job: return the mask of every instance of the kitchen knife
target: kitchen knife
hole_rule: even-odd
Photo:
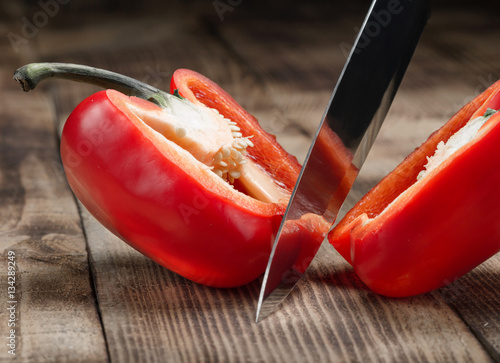
[[[257,309],[256,322],[260,321],[273,312],[298,282],[313,259],[336,217],[374,141],[387,113],[430,15],[430,6],[428,0],[374,0],[371,5],[346,62],[305,160],[274,243],[261,288]],[[289,226],[300,225],[312,215],[323,220],[321,233],[308,234],[303,238],[299,233],[293,238],[285,238],[282,232]]]

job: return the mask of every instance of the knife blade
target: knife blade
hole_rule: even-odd
[[[273,312],[299,281],[312,261],[335,219],[380,129],[430,15],[430,6],[428,0],[373,0],[330,99],[329,103],[312,142],[274,242],[260,292],[257,308],[256,322],[260,321]],[[289,226],[300,224],[312,214],[322,219],[323,228],[311,237],[285,238],[283,231]]]

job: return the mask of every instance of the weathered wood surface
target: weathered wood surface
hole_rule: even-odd
[[[1,126],[0,139],[0,227],[2,279],[1,288],[2,308],[0,314],[2,343],[1,358],[8,359],[10,330],[15,330],[15,355],[25,361],[35,362],[48,361],[54,359],[72,361],[106,361],[106,348],[96,306],[96,297],[92,290],[85,239],[79,214],[72,195],[66,184],[57,152],[57,138],[54,125],[54,115],[49,99],[42,93],[34,94],[25,108],[26,99],[17,86],[2,76],[0,111]],[[15,276],[8,276],[8,262],[16,263]],[[15,254],[9,262],[9,252]],[[13,311],[15,319],[10,318]]]
[[[59,361],[229,362],[380,361],[500,361],[500,259],[498,255],[447,287],[419,297],[392,300],[372,293],[357,278],[348,264],[328,245],[324,245],[304,279],[277,312],[259,324],[253,323],[259,286],[259,281],[238,289],[214,289],[197,285],[156,265],[107,232],[73,198],[61,172],[57,149],[57,133],[68,114],[81,99],[95,91],[95,87],[59,82],[48,84],[26,96],[10,79],[14,68],[28,62],[44,60],[85,63],[123,73],[166,89],[173,70],[183,67],[197,70],[216,81],[261,120],[266,129],[276,134],[281,143],[300,159],[304,157],[310,139],[345,60],[345,47],[352,42],[368,2],[352,5],[288,2],[268,4],[243,2],[222,14],[209,2],[179,1],[169,5],[144,2],[141,6],[120,3],[118,11],[110,16],[106,11],[117,6],[114,2],[92,2],[84,6],[73,1],[63,5],[17,52],[8,37],[1,38],[0,161],[0,234],[2,277],[7,277],[8,251],[16,252],[16,360],[30,362]],[[500,76],[500,28],[495,11],[480,2],[469,8],[454,1],[453,11],[443,2],[437,4],[432,18],[380,135],[353,191],[350,203],[364,193],[446,120],[457,109]],[[41,7],[13,3],[3,6],[2,34],[21,33],[22,17],[32,20]],[[9,336],[9,311],[0,309],[0,337]],[[7,306],[7,279],[2,278],[0,296]],[[8,347],[2,344],[0,359],[9,361]]]

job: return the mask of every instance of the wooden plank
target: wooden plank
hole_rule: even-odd
[[[87,260],[86,245],[75,201],[64,179],[58,154],[53,114],[49,100],[42,92],[27,95],[9,78],[2,81],[0,107],[0,240],[2,275],[0,291],[2,306],[0,313],[0,335],[4,338],[14,335],[14,346],[1,345],[0,360],[16,357],[16,361],[30,362],[73,361],[107,361],[107,353],[90,278]],[[15,279],[8,279],[8,262],[15,264]],[[2,72],[12,71],[12,65],[2,64]]]
[[[293,294],[280,312],[262,325],[253,325],[252,321],[258,284],[228,291],[204,288],[193,284],[156,266],[104,231],[84,213],[86,230],[93,242],[91,259],[96,273],[98,290],[111,357],[117,360],[162,360],[166,357],[175,360],[188,361],[203,357],[221,361],[263,360],[292,361],[310,360],[329,361],[335,358],[347,360],[374,360],[378,357],[391,357],[396,360],[487,360],[477,343],[457,317],[444,304],[456,305],[460,318],[477,323],[475,335],[484,341],[498,351],[498,330],[493,323],[498,306],[497,294],[488,299],[487,308],[465,310],[468,301],[461,301],[464,292],[452,290],[459,298],[450,302],[448,293],[398,301],[383,299],[366,291],[347,266],[327,245],[305,281]],[[162,20],[149,20],[91,27],[90,33],[103,35],[96,46],[89,34],[89,28],[56,37],[57,33],[46,31],[37,38],[44,56],[51,55],[55,61],[67,56],[69,45],[73,60],[83,60],[157,82],[165,89],[167,78],[164,73],[181,65],[197,69],[216,80],[238,98],[249,109],[268,121],[271,132],[276,130],[293,146],[303,144],[302,126],[294,119],[303,120],[305,115],[315,121],[322,112],[321,96],[326,100],[330,91],[321,85],[325,70],[312,77],[310,89],[301,90],[307,70],[300,67],[300,56],[307,47],[299,47],[294,51],[291,44],[259,55],[280,55],[294,61],[284,69],[274,69],[271,77],[266,77],[265,67],[256,71],[241,66],[241,58],[251,65],[256,63],[237,48],[239,40],[230,42],[231,49],[237,49],[237,55],[224,52],[189,21],[177,29],[175,21],[163,27]],[[419,121],[418,135],[411,135],[414,144],[429,133],[422,129],[439,124],[443,111],[439,99],[452,103],[470,91],[476,76],[469,73],[467,82],[454,82],[453,77],[459,68],[450,67],[441,79],[422,84],[416,75],[409,84],[406,98],[394,120],[408,114],[432,117],[426,120],[403,118],[405,122]],[[382,140],[392,141],[390,149],[382,146],[374,159],[386,168],[394,161],[394,154],[407,154],[408,138],[397,138],[402,129],[397,134],[381,134]],[[90,92],[89,88],[64,87],[57,92],[58,108],[64,116],[79,98]],[[484,287],[470,297],[483,296],[498,285],[490,284],[491,264],[485,264]],[[47,334],[58,338],[45,325],[35,336],[26,339],[40,345],[39,335]],[[314,38],[327,28],[318,27],[305,33],[304,38]],[[369,183],[378,177],[381,168],[377,166],[366,175]],[[154,30],[149,35],[136,31],[151,23]],[[246,42],[255,51],[263,48],[256,40]],[[31,284],[27,289],[34,296],[38,286]],[[253,34],[251,21],[242,25]],[[484,315],[494,319],[484,327]],[[456,64],[442,55],[446,66]],[[425,51],[443,54],[436,51],[436,44]],[[184,30],[188,33],[176,39],[169,31],[176,36]],[[421,68],[429,70],[432,65],[424,63]],[[38,271],[38,260],[33,265],[33,271]],[[440,92],[427,92],[437,86]],[[475,270],[470,278],[477,282]],[[433,321],[444,323],[435,328]],[[234,14],[242,13],[242,8],[238,8]],[[228,25],[229,17],[220,26]],[[298,155],[304,152],[303,148],[296,151]],[[440,41],[447,40],[444,32]],[[316,40],[319,51],[321,40]],[[262,99],[271,96],[272,100]]]
[[[489,357],[484,352],[467,327],[456,314],[450,313],[450,309],[442,299],[431,294],[401,299],[391,299],[380,296],[370,291],[355,275],[351,268],[333,249],[330,245],[325,245],[322,252],[315,261],[304,283],[318,283],[331,288],[317,288],[314,295],[324,312],[323,319],[332,308],[341,312],[336,319],[329,320],[328,326],[345,325],[338,330],[345,343],[354,353],[354,361],[370,361],[383,357],[390,361],[489,361]],[[310,306],[307,301],[304,306]],[[346,355],[352,357],[353,353]]]
[[[441,295],[445,302],[452,307],[480,342],[495,362],[500,361],[500,280],[498,277],[500,274],[500,254],[497,254],[462,278],[439,290],[434,293]]]
[[[285,362],[377,361],[386,359],[390,361],[490,361],[476,340],[456,315],[451,313],[441,298],[430,295],[404,300],[386,299],[370,292],[353,274],[350,268],[327,245],[309,274],[277,312],[259,324],[253,323],[259,284],[255,283],[236,289],[214,289],[192,283],[158,266],[128,247],[108,232],[85,213],[84,222],[90,240],[94,241],[91,254],[96,273],[103,321],[112,361],[134,361],[139,358],[144,361],[177,361],[264,362],[268,361]]]
[[[236,289],[212,289],[194,284],[159,267],[140,255],[111,235],[84,212],[84,226],[89,239],[91,258],[108,347],[112,361],[132,360],[157,361],[161,360],[190,361],[201,359],[223,361],[270,361],[297,362],[306,360],[325,361],[406,361],[488,361],[489,357],[461,319],[448,305],[444,296],[432,294],[406,299],[387,299],[373,294],[356,278],[351,269],[328,245],[324,246],[307,277],[298,287],[277,313],[258,325],[252,323],[259,283]],[[255,40],[244,43],[229,41],[233,50],[237,48],[237,55],[223,49],[201,29],[188,25],[188,36],[172,37],[166,35],[141,44],[115,44],[111,52],[99,47],[99,56],[90,49],[67,55],[59,47],[57,60],[88,61],[94,65],[123,71],[140,79],[147,74],[146,66],[159,64],[161,68],[171,70],[178,64],[201,71],[217,81],[256,114],[269,115],[287,108],[280,103],[301,93],[300,82],[294,86],[294,65],[281,70],[281,77],[267,78],[262,60],[260,69],[248,70],[239,60],[244,59],[250,64],[256,64],[241,49],[260,49]],[[65,85],[55,89],[56,98],[66,95],[65,102],[58,106],[58,112],[64,116],[82,95],[81,87]],[[404,142],[387,133],[386,140],[393,140],[392,147],[400,153]],[[422,125],[431,127],[440,122],[435,115],[428,122],[422,121]],[[242,31],[232,26],[233,36],[241,41]],[[166,61],[166,49],[175,51],[175,58]],[[275,57],[280,54],[261,51],[259,56]],[[318,105],[310,100],[306,108],[317,111]],[[246,23],[239,29],[252,30],[252,23]],[[383,155],[392,162],[393,149]],[[281,130],[287,138],[290,122]],[[311,33],[320,38],[323,27]],[[291,48],[286,58],[294,56]],[[319,83],[323,73],[314,78]],[[128,27],[134,28],[134,23],[127,22]],[[317,97],[313,89],[311,100]],[[265,89],[258,87],[263,80]],[[495,338],[491,334],[486,340]]]

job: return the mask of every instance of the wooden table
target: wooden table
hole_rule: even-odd
[[[197,1],[191,0],[134,2],[49,0],[38,2],[11,1],[0,4],[0,88],[0,237],[1,259],[0,360],[27,362],[340,362],[344,361],[375,362],[477,362],[500,361],[500,254],[448,286],[422,296],[400,299],[384,298],[369,291],[332,247],[325,243],[305,277],[277,311],[258,325],[254,321],[259,281],[236,289],[216,289],[197,285],[151,262],[101,227],[75,199],[65,181],[58,152],[58,133],[68,113],[86,96],[98,90],[94,87],[60,81],[48,83],[28,95],[10,78],[17,67],[36,60],[83,63],[123,73],[167,90],[172,71],[182,67],[198,70],[221,85],[262,122],[288,150],[302,160],[354,38],[369,3],[363,0],[342,5],[332,2]],[[500,77],[500,27],[497,4],[477,1],[471,6],[466,1],[435,1],[433,15],[375,145],[361,173],[349,204],[369,189],[463,105]],[[8,296],[8,258],[15,259],[15,294]],[[15,357],[9,354],[10,331],[9,318],[14,317]]]

